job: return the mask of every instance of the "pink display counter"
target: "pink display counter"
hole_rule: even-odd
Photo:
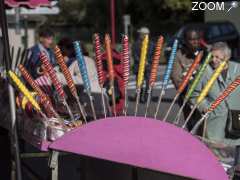
[[[223,168],[211,151],[200,141],[187,132],[171,124],[163,122],[158,120],[140,117],[112,117],[110,118],[97,120],[86,125],[78,128],[66,134],[62,137],[50,144],[49,148],[55,151],[66,152],[97,158],[141,168],[152,170],[189,178],[208,180],[227,180],[228,177]]]

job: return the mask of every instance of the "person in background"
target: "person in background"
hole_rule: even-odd
[[[95,62],[90,56],[83,43],[81,43],[81,47],[82,53],[84,57],[86,65],[89,78],[91,84],[92,92],[100,92],[101,90],[98,82],[97,73]],[[69,58],[69,62],[68,60],[67,63],[69,67],[69,69],[72,75],[76,81],[76,83],[81,84],[83,83],[77,60],[76,59],[75,51],[74,48],[73,43],[69,43],[69,47],[68,51],[70,56],[67,58]]]
[[[69,38],[65,37],[63,38],[59,41],[58,45],[61,50],[63,56],[67,66],[69,67],[76,59],[75,52],[73,45],[73,40]],[[86,52],[85,48],[82,48],[84,56],[85,55],[89,53],[87,52]]]
[[[230,83],[234,81],[236,77],[240,75],[240,67],[239,63],[234,62],[230,61],[231,55],[231,50],[226,43],[222,42],[218,42],[213,44],[211,49],[212,55],[212,60],[210,64],[207,68],[203,76],[194,91],[191,99],[190,100],[193,105],[196,101],[196,97],[197,98],[216,68],[220,65],[221,62],[226,61],[228,62],[227,65],[213,85],[208,94],[201,104],[198,106],[198,110],[202,113],[206,113],[206,112],[210,105]],[[231,109],[236,110],[240,110],[240,98],[239,93],[240,95],[240,90],[238,87],[226,100],[226,101],[221,103],[210,115],[207,121],[206,126],[206,137],[214,141],[221,143],[225,143],[231,145],[240,145],[240,139],[233,140],[233,139],[226,138],[226,133],[225,131],[228,117],[228,113]]]
[[[149,88],[149,84],[148,84],[151,68],[152,57],[154,52],[154,44],[150,39],[149,41],[147,54],[146,63],[144,77],[145,90],[142,86],[140,100],[140,102],[144,103],[147,99],[147,92]],[[142,42],[145,36],[145,35],[149,35],[150,33],[149,29],[146,27],[142,27],[137,31],[139,35],[137,40],[133,45],[132,50],[134,61],[134,73],[136,76],[137,78],[140,58],[141,52]]]
[[[41,28],[39,31],[39,42],[35,45],[29,49],[28,59],[26,65],[27,70],[29,71],[33,78],[37,78],[38,76],[42,74],[41,65],[41,61],[39,57],[40,53],[40,52],[44,52],[47,56],[51,64],[55,65],[55,57],[53,52],[51,48],[53,44],[54,33],[50,30],[52,29],[45,28]]]
[[[204,51],[204,49],[201,45],[200,42],[201,38],[200,33],[197,29],[191,28],[185,30],[184,34],[184,38],[182,46],[177,50],[176,58],[173,65],[173,69],[171,75],[171,79],[176,89],[178,89],[182,81],[184,76],[189,68],[193,62],[196,56],[200,51]],[[189,104],[187,104],[183,110],[184,119],[185,118],[186,118],[191,110]],[[182,106],[185,94],[186,94],[187,86],[181,95],[180,95],[178,103],[180,107],[181,106]],[[190,130],[195,123],[195,122],[191,121],[188,125],[188,127]],[[195,117],[199,117],[199,115],[197,112],[192,116]]]

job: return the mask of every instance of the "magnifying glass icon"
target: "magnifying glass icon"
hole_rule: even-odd
[[[228,12],[233,8],[237,8],[239,5],[237,1],[232,1],[230,7],[227,11]]]

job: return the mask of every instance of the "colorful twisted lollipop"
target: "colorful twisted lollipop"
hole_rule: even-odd
[[[11,71],[8,71],[9,76],[18,88],[29,101],[32,104],[36,111],[40,112],[41,110],[40,106],[39,105],[35,99],[33,97],[30,92],[27,88],[21,81],[15,73],[10,70]]]
[[[94,34],[94,38],[95,52],[95,57],[97,72],[98,76],[98,80],[101,90],[101,95],[103,107],[104,113],[105,119],[106,117],[106,108],[104,96],[103,90],[104,80],[103,63],[102,65],[101,50],[100,39],[98,34]]]
[[[82,51],[80,47],[80,42],[78,41],[74,41],[76,42],[73,42],[74,47],[79,68],[83,82],[84,87],[89,97],[92,111],[94,119],[96,120],[96,116],[95,109],[93,103],[93,98],[91,94],[91,90],[90,81],[88,75],[87,69],[84,57],[82,53]]]
[[[18,68],[22,75],[25,79],[30,85],[34,90],[35,91],[36,91],[38,95],[41,99],[42,104],[48,108],[50,110],[51,114],[52,114],[59,119],[60,118],[59,114],[55,111],[49,97],[45,94],[39,86],[33,79],[26,69],[24,67],[21,63],[20,65],[19,63]]]
[[[204,62],[200,67],[194,79],[190,85],[188,90],[185,96],[183,104],[180,108],[180,110],[178,112],[174,121],[175,124],[179,124],[180,116],[183,110],[189,99],[192,95],[193,92],[198,84],[210,61],[211,61],[212,55],[213,54],[209,53],[208,54]]]
[[[145,117],[147,116],[149,104],[150,104],[150,101],[152,89],[153,88],[157,78],[157,72],[159,64],[161,53],[162,48],[163,46],[164,40],[163,36],[159,36],[158,40],[156,44],[154,55],[152,61],[150,77],[149,82],[149,89],[147,93],[148,93],[146,109],[145,110]]]
[[[95,52],[95,57],[97,70],[98,78],[99,83],[100,87],[103,87],[104,81],[103,66],[101,56],[101,50],[100,39],[98,34],[94,34],[94,38]]]
[[[122,41],[122,55],[123,71],[123,77],[125,90],[128,84],[130,72],[130,60],[129,49],[129,45],[128,36],[126,35],[124,35]]]
[[[202,116],[202,117],[196,124],[193,128],[191,132],[192,134],[196,134],[195,133],[199,127],[212,111],[213,111],[218,107],[220,103],[224,101],[240,84],[240,76],[238,76],[232,83],[228,85],[228,86],[217,98],[210,106],[204,116]]]
[[[61,52],[61,51],[58,46],[55,46],[54,51],[55,57],[56,55],[56,59],[58,63],[58,65],[59,65],[66,80],[68,86],[70,90],[70,91],[74,97],[75,97],[79,96],[77,95],[77,91],[73,80],[70,72],[64,60],[64,58]]]
[[[140,58],[138,73],[137,80],[137,96],[135,108],[135,116],[136,116],[138,111],[138,107],[140,96],[141,87],[143,83],[144,77],[144,73],[145,69],[146,59],[148,47],[149,38],[148,35],[145,35],[145,36],[142,43]]]
[[[82,105],[81,104],[78,96],[76,87],[73,80],[70,72],[64,60],[64,58],[59,47],[57,46],[55,46],[54,51],[54,53],[56,57],[56,59],[59,65],[66,80],[68,86],[72,95],[73,95],[76,100],[80,110],[80,112],[82,115],[85,122],[86,123],[87,123],[86,119],[85,112]]]
[[[122,57],[123,73],[124,86],[125,92],[125,101],[124,114],[126,117],[128,105],[127,100],[128,102],[127,88],[129,79],[130,71],[130,62],[129,47],[128,36],[126,35],[124,35],[122,41]]]
[[[161,52],[163,45],[164,41],[164,37],[163,36],[159,36],[158,40],[156,44],[155,50],[152,62],[151,69],[150,77],[149,82],[150,87],[153,87],[156,81],[157,77],[157,72],[159,64],[161,53]]]
[[[40,59],[43,64],[43,65],[47,72],[53,84],[61,99],[65,99],[65,94],[62,87],[61,83],[58,81],[55,70],[54,70],[47,57],[42,51],[40,54]]]
[[[227,61],[223,61],[214,72],[210,79],[209,79],[207,83],[203,89],[200,94],[197,98],[196,103],[192,109],[185,122],[183,126],[181,127],[185,128],[193,113],[198,106],[204,99],[205,98],[209,91],[212,87],[216,79],[218,78],[222,71],[225,67],[227,63]]]
[[[105,46],[107,58],[108,72],[109,73],[110,85],[112,94],[113,110],[114,115],[116,116],[116,103],[115,98],[114,81],[114,69],[113,64],[112,53],[111,42],[109,34],[106,34],[105,37]]]
[[[173,66],[177,51],[178,44],[178,40],[176,39],[174,42],[171,53],[169,58],[167,67],[164,74],[162,88],[160,93],[158,102],[155,113],[154,117],[156,120],[158,112],[160,107],[161,102],[164,92],[165,89],[168,84],[170,76],[170,74],[172,70]]]
[[[209,80],[205,86],[197,99],[197,104],[200,104],[206,96],[213,85],[215,81],[221,73],[222,71],[225,67],[227,63],[227,61],[224,61],[224,63],[223,61],[215,71],[212,76]]]
[[[89,79],[87,70],[85,60],[83,56],[82,51],[80,47],[80,42],[78,41],[77,41],[73,42],[73,43],[75,50],[78,63],[79,68],[82,78],[85,90],[88,92],[91,92],[91,88],[90,81]]]
[[[55,88],[58,93],[58,94],[66,108],[67,108],[67,110],[72,120],[74,120],[74,118],[73,114],[70,109],[68,103],[67,105],[66,96],[63,89],[61,84],[57,78],[56,72],[55,71],[49,61],[46,55],[42,52],[40,54],[40,59],[43,64],[43,65]]]
[[[184,76],[182,81],[177,91],[177,93],[182,93],[185,88],[187,85],[189,81],[192,76],[193,72],[195,71],[199,64],[203,56],[203,52],[199,52],[194,61],[190,67],[186,75]]]
[[[177,91],[177,93],[168,110],[163,120],[163,121],[167,121],[166,120],[173,106],[180,95],[184,90],[187,85],[189,81],[192,76],[193,72],[195,71],[201,60],[203,55],[203,52],[200,52],[196,57],[194,61],[187,72],[188,73],[184,76],[182,81]]]
[[[225,99],[240,85],[240,76],[238,76],[223,92],[221,94],[211,105],[208,110],[210,112],[211,112]]]

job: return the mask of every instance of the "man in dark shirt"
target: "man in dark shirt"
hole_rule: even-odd
[[[41,29],[39,32],[39,43],[38,43],[32,47],[30,49],[26,66],[27,70],[29,71],[33,78],[36,78],[42,74],[41,69],[41,62],[39,56],[40,56],[40,52],[44,52],[48,58],[51,64],[55,65],[55,57],[53,52],[51,48],[53,41],[54,34],[50,29],[46,28],[45,29]]]

